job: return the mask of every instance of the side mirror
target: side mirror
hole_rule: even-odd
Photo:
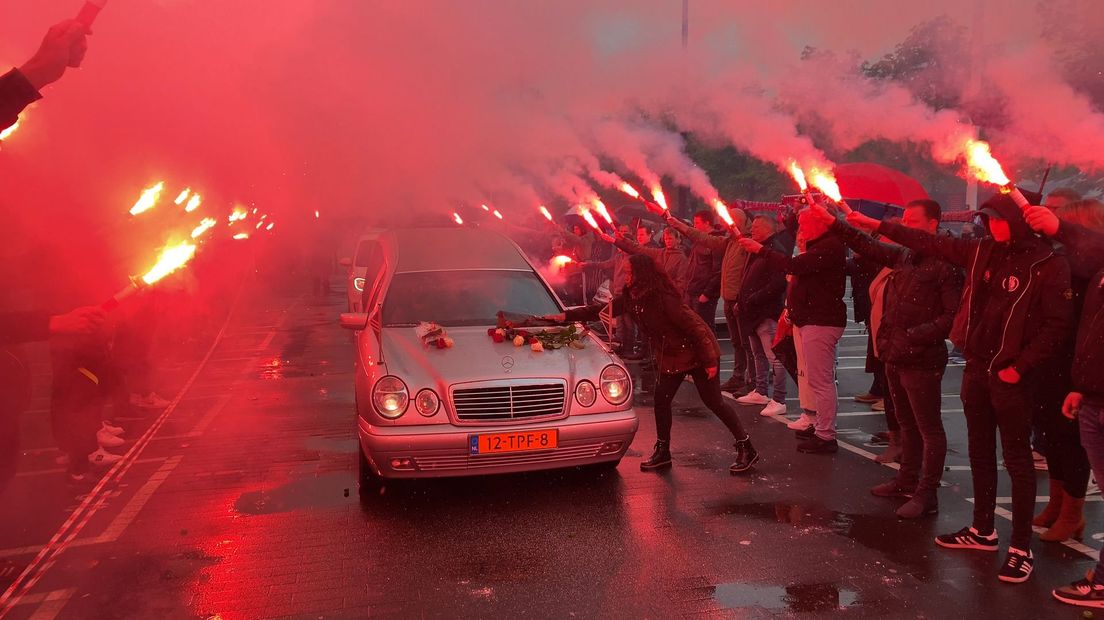
[[[353,263],[352,264],[352,259],[348,257],[344,257],[339,260],[339,264],[342,266],[347,267],[351,267]]]
[[[342,328],[357,331],[365,329],[367,325],[368,317],[368,313],[341,313],[339,323]]]

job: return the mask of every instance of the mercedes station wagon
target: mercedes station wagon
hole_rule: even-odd
[[[387,479],[459,476],[518,472],[580,466],[616,467],[631,444],[639,423],[632,406],[632,381],[623,364],[595,333],[580,329],[581,336],[569,346],[541,348],[532,341],[547,328],[531,327],[518,343],[496,331],[501,316],[540,316],[562,312],[565,308],[547,283],[514,242],[499,234],[472,228],[391,229],[376,236],[366,271],[363,312],[342,314],[341,326],[355,331],[356,350],[355,394],[360,448],[361,492]]]

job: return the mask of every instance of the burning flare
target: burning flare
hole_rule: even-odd
[[[235,240],[241,240],[248,239],[250,235],[247,233],[238,233],[233,236],[234,241]]]
[[[556,255],[551,260],[551,264],[561,270],[565,268],[567,264],[574,262],[572,258],[568,256],[562,255]]]
[[[320,212],[317,210],[315,210],[314,213],[315,218],[318,219],[320,218]]]
[[[454,222],[459,225],[463,225],[464,221],[460,215],[456,212],[455,211],[452,215],[453,219]]]
[[[275,222],[270,222],[265,228],[266,231],[272,231],[275,225]]]
[[[503,215],[496,209],[494,211],[493,209],[493,214],[497,219],[501,220],[503,219]]]
[[[144,190],[138,200],[130,210],[131,216],[136,216],[153,208],[159,200],[164,187],[164,182],[162,181],[151,187]]]
[[[714,209],[721,219],[725,222],[727,226],[732,227],[734,226],[734,221],[728,208],[722,200],[716,197],[713,202]]]
[[[228,218],[228,223],[232,224],[235,222],[245,220],[248,216],[248,211],[241,207],[235,207],[234,209]]]
[[[9,137],[13,135],[20,126],[20,120],[17,119],[15,123],[5,129],[0,130],[0,142],[6,141]]]
[[[1004,172],[999,162],[992,156],[989,144],[979,140],[969,139],[964,146],[966,162],[970,173],[980,181],[1001,186],[1009,186],[1011,182]]]
[[[542,215],[549,221],[553,221],[553,216],[545,206],[541,205],[539,209]]]
[[[189,197],[191,192],[190,188],[186,188],[181,191],[174,201],[175,205],[182,205]]]
[[[789,167],[789,171],[802,192],[808,191],[808,184],[805,175],[803,171],[796,161],[792,161]]]
[[[655,201],[664,211],[668,210],[666,199],[661,187],[657,185],[657,186],[651,188],[651,193]]]
[[[191,233],[191,238],[196,239],[216,225],[217,221],[213,218],[204,218],[197,227],[195,227]]]
[[[600,230],[598,223],[594,217],[593,213],[585,207],[581,207],[580,212],[583,218],[590,226],[596,230]]]
[[[820,192],[838,203],[842,201],[842,197],[840,189],[834,175],[828,172],[813,168],[810,171],[812,185],[817,188]]]
[[[194,257],[196,250],[196,245],[186,241],[173,246],[169,246],[163,249],[154,267],[140,278],[147,285],[152,285],[183,266]]]
[[[593,198],[592,203],[595,209],[608,224],[613,225],[614,221],[603,202],[597,198]]]
[[[490,207],[489,207],[485,204],[481,204],[482,209],[485,211],[490,212]]]
[[[194,211],[201,205],[202,199],[200,195],[197,193],[192,195],[185,206],[185,212],[190,213]]]
[[[634,198],[640,198],[640,193],[631,185],[627,182],[622,182],[619,187],[621,191],[630,196]]]

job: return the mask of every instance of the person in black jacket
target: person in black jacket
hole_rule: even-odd
[[[721,272],[724,253],[701,244],[692,244],[690,251],[689,262],[686,275],[687,285],[687,303],[716,333],[715,318],[720,292]],[[725,234],[723,230],[717,230],[715,217],[712,210],[700,210],[693,215],[693,225],[696,230],[719,237]]]
[[[1067,221],[1060,221],[1049,208],[1036,206],[1028,209],[1024,215],[1032,228],[1057,240],[1065,246],[1073,275],[1087,281],[1076,340],[1071,373],[1072,387],[1062,406],[1064,416],[1079,423],[1081,441],[1097,480],[1104,480],[1104,234]],[[1052,594],[1059,600],[1077,606],[1098,607],[1104,606],[1104,553],[1090,575],[1069,585],[1055,589]]]
[[[720,347],[715,336],[702,319],[688,307],[670,279],[650,257],[637,254],[630,257],[623,291],[608,304],[597,304],[542,318],[556,322],[595,321],[600,312],[608,308],[613,317],[629,312],[650,341],[659,372],[654,393],[657,439],[653,455],[640,464],[643,471],[671,466],[670,437],[672,422],[672,404],[675,394],[687,375],[691,377],[702,401],[727,427],[736,441],[736,462],[729,468],[732,474],[747,472],[760,459],[737,415],[724,401],[720,391],[719,372]]]
[[[935,256],[918,254],[902,246],[882,243],[837,219],[821,206],[817,205],[810,210],[825,222],[850,248],[893,272],[888,275],[880,307],[871,307],[872,317],[878,321],[874,349],[879,360],[885,363],[887,382],[902,436],[901,466],[895,478],[870,490],[877,496],[911,498],[896,511],[898,516],[909,519],[938,512],[937,492],[943,472],[947,443],[941,417],[941,384],[948,360],[945,341],[950,331],[961,297],[962,273],[955,267]],[[906,204],[901,225],[935,235],[941,219],[941,206],[933,200],[918,200]]]
[[[846,282],[846,249],[840,240],[829,232],[825,225],[806,211],[799,216],[799,236],[805,240],[805,250],[795,257],[773,250],[750,238],[740,238],[740,244],[750,255],[761,253],[770,266],[793,276],[786,303],[790,320],[794,327],[794,337],[798,358],[799,373],[804,373],[805,381],[799,381],[799,395],[804,413],[790,428],[798,427],[799,451],[810,453],[833,453],[838,450],[835,423],[838,400],[835,372],[837,347],[847,322],[846,309],[843,299]]]
[[[746,405],[766,405],[759,413],[764,416],[782,415],[786,414],[787,372],[784,365],[776,356],[772,347],[777,327],[777,321],[784,306],[787,283],[783,272],[772,267],[762,254],[750,255],[745,265],[743,281],[737,300],[737,314],[740,324],[740,332],[753,353],[755,372],[755,383],[753,391],[736,399],[738,403]],[[761,215],[754,218],[751,225],[751,238],[776,252],[787,254],[786,247],[778,232],[775,219]],[[773,374],[773,393],[768,399],[768,385],[771,379]]]
[[[997,551],[999,542],[994,527],[997,480],[996,434],[999,428],[1005,465],[1012,482],[1013,530],[1007,557],[998,577],[1005,582],[1019,583],[1029,579],[1034,564],[1030,549],[1036,485],[1030,442],[1032,415],[1032,386],[1045,378],[1037,371],[1058,353],[1071,332],[1072,296],[1069,262],[1030,230],[1016,204],[1007,195],[997,194],[982,206],[992,238],[978,241],[938,235],[872,219],[854,212],[847,221],[859,228],[876,231],[920,253],[937,256],[966,269],[967,277],[961,303],[950,335],[964,351],[967,362],[960,391],[968,427],[968,441],[975,500],[973,526],[935,538],[938,545],[949,548]]]

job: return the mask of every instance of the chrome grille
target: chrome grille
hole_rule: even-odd
[[[458,420],[474,422],[513,420],[524,420],[557,416],[563,412],[566,398],[566,386],[562,383],[505,385],[455,389],[452,395],[453,403]]]

